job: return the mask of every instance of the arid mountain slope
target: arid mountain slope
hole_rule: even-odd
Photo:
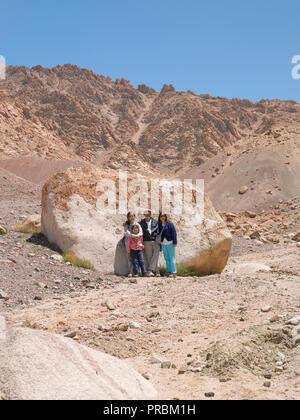
[[[255,103],[245,100],[218,98],[213,98],[208,95],[197,95],[192,92],[176,92],[172,86],[164,86],[159,93],[143,84],[136,89],[127,81],[123,79],[112,80],[73,65],[65,65],[47,69],[37,66],[31,69],[24,67],[9,67],[5,87],[9,92],[8,97],[2,93],[0,103],[0,159],[22,155],[33,154],[48,158],[63,158],[93,162],[102,166],[115,168],[128,166],[146,171],[157,171],[168,174],[198,166],[209,158],[222,151],[251,134],[262,134],[272,127],[290,129],[300,124],[300,104],[290,101],[262,101]]]
[[[300,174],[300,127],[293,130],[284,129],[268,132],[262,135],[252,135],[238,142],[232,147],[207,160],[204,164],[193,168],[182,174],[181,178],[204,179],[206,192],[210,197],[215,207],[221,210],[237,211],[242,210],[262,211],[282,201],[290,200],[296,198],[299,207],[300,199],[300,184],[299,180]],[[243,195],[238,192],[243,185],[249,188]]]

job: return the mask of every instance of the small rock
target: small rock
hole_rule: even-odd
[[[129,323],[129,327],[133,329],[137,329],[141,328],[141,325],[138,323],[134,321],[130,321]]]
[[[300,232],[297,233],[297,234],[292,237],[292,240],[298,242],[300,242]]]
[[[257,231],[252,232],[249,237],[251,238],[249,239],[260,239],[261,236],[259,231],[255,230]]]
[[[186,369],[184,368],[179,368],[178,370],[178,374],[184,374],[186,371]]]
[[[277,356],[278,356],[280,360],[284,361],[286,358],[286,357],[283,353],[279,352],[278,351]]]
[[[54,254],[50,256],[51,259],[56,261],[61,262],[63,261],[63,256],[58,254]]]
[[[263,385],[264,385],[264,387],[270,388],[271,386],[271,382],[269,381],[265,381]]]
[[[9,295],[5,292],[2,290],[0,290],[0,299],[4,299],[5,301],[9,300]]]
[[[205,395],[205,397],[209,398],[213,398],[215,395],[215,393],[213,392],[207,392],[203,395]]]
[[[249,190],[249,187],[247,186],[242,186],[241,188],[240,186],[239,193],[239,194],[243,195],[244,194]]]
[[[293,338],[293,342],[295,346],[299,344],[300,344],[300,335],[295,336]]]
[[[146,372],[141,375],[147,380],[149,380],[153,377],[152,376],[150,373]]]
[[[169,361],[165,361],[161,363],[161,368],[164,369],[170,369],[171,365],[171,362]]]
[[[268,313],[266,312],[270,312],[271,308],[272,310],[271,306],[267,305],[268,306],[263,306],[265,307],[261,308],[261,312]]]
[[[287,321],[286,322],[287,325],[291,325],[296,326],[299,324],[300,324],[300,315],[299,315],[297,316],[296,316],[292,318]]]
[[[77,333],[76,331],[73,331],[68,333],[64,336],[68,338],[72,338],[76,337]]]
[[[47,288],[47,285],[41,282],[37,282],[36,285],[37,287],[42,288]]]
[[[111,309],[111,311],[116,309],[116,307],[111,301],[107,300],[105,303],[105,305],[110,311]]]
[[[153,328],[151,331],[151,333],[156,333],[161,331],[161,328],[157,327],[158,328]]]

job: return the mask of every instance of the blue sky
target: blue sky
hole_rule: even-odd
[[[129,80],[136,86],[143,82],[159,91],[164,83],[171,84],[179,91],[192,90],[198,93],[208,93],[214,96],[237,97],[258,100],[265,98],[293,99],[300,102],[300,79],[294,80],[291,75],[293,56],[300,54],[300,2],[295,0],[158,0],[52,0],[48,2],[40,0],[1,0],[0,54],[6,57],[7,64],[33,66],[39,64],[46,67],[67,63],[76,64],[112,78],[123,77]]]

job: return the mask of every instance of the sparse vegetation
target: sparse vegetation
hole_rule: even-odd
[[[6,227],[2,226],[0,226],[0,236],[3,236],[8,234],[8,229]]]
[[[28,234],[41,233],[41,228],[39,227],[35,227],[32,225],[25,225],[21,223],[17,223],[14,227],[14,231],[23,233]]]
[[[90,261],[82,259],[78,257],[72,253],[65,253],[63,256],[65,262],[69,262],[73,265],[79,267],[80,267],[94,271],[95,271],[95,267],[94,266]]]
[[[183,277],[198,276],[196,268],[193,266],[189,266],[177,265],[177,276]],[[166,274],[166,268],[164,267],[160,267],[159,269],[162,276]]]

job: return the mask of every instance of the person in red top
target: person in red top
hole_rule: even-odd
[[[140,269],[141,269],[143,277],[147,275],[145,264],[143,251],[144,247],[143,242],[143,236],[141,235],[136,238],[128,237],[128,246],[127,244],[128,257],[131,261],[133,266],[134,273],[134,277],[138,277]],[[132,234],[137,235],[139,234],[139,226],[135,224],[135,225],[132,226]]]

